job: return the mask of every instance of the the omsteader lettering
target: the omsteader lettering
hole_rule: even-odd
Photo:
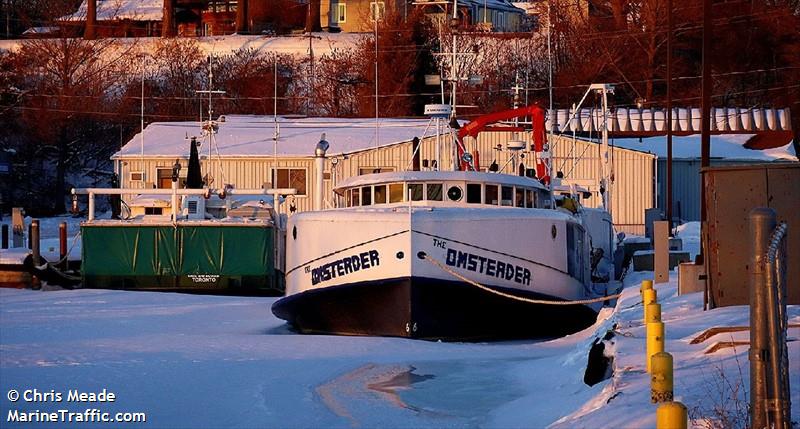
[[[321,282],[325,282],[337,277],[341,277],[357,271],[371,268],[380,265],[379,252],[376,250],[369,250],[369,251],[343,258],[323,265],[311,270],[312,285],[316,285]]]
[[[493,277],[510,280],[523,285],[530,285],[531,279],[531,273],[529,269],[510,263],[466,252],[459,251],[452,249],[447,249],[446,265],[459,268]]]

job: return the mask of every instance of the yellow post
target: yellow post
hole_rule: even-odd
[[[652,289],[647,289],[643,290],[642,295],[642,300],[644,308],[644,312],[643,317],[644,323],[647,323],[648,319],[647,306],[653,303],[657,303],[657,294],[656,290],[651,288]]]
[[[661,322],[661,305],[657,303],[652,303],[645,306],[645,318],[644,323],[656,322]]]
[[[648,289],[653,289],[653,281],[651,280],[643,280],[640,287],[640,294],[643,294],[644,291]]]
[[[656,429],[687,429],[688,423],[686,406],[679,402],[667,402],[660,405],[657,410],[656,421]]]
[[[647,339],[646,348],[646,364],[647,372],[651,373],[651,360],[653,355],[659,352],[664,352],[664,326],[663,322],[651,322],[646,324]]]
[[[657,352],[651,358],[651,403],[669,402],[673,400],[673,360],[672,355],[666,352]]]

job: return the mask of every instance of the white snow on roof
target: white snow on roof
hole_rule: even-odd
[[[291,119],[278,117],[280,135],[276,151],[279,156],[294,156],[311,157],[322,133],[326,133],[326,139],[330,144],[329,155],[355,152],[376,147],[375,118],[313,118]],[[221,157],[272,156],[274,152],[274,127],[273,118],[269,116],[227,115],[224,122],[219,122],[219,129],[215,137],[215,146],[211,150],[216,157],[217,147]],[[144,155],[150,157],[188,158],[189,146],[186,136],[201,136],[200,122],[195,121],[185,122],[157,122],[146,127],[144,133]],[[429,123],[428,119],[379,119],[380,146],[409,141],[416,136],[422,138]],[[140,133],[135,136],[111,158],[139,158],[142,148]],[[200,151],[202,157],[208,154],[208,139],[197,139],[204,141]],[[427,130],[427,137],[435,132],[432,128]]]
[[[126,19],[142,21],[161,21],[163,17],[163,0],[97,0],[97,20],[121,20]],[[64,21],[81,21],[86,19],[87,13],[87,1],[84,0],[76,12],[61,18]]]
[[[770,161],[777,160],[798,160],[791,143],[779,148],[762,150],[752,150],[742,146],[754,135],[744,134],[730,134],[726,135],[711,135],[711,158]],[[660,136],[638,139],[640,138],[616,138],[608,142],[616,146],[634,150],[652,153],[660,157],[666,157],[666,136]],[[701,154],[701,135],[691,135],[689,136],[673,136],[673,158],[699,158]]]
[[[541,183],[536,180],[529,178],[515,175],[479,172],[453,171],[404,171],[402,172],[391,172],[354,176],[341,181],[336,188],[337,191],[347,188],[374,184],[394,182],[431,181],[469,181],[476,182],[497,183],[508,185],[526,186],[531,188],[546,189]]]
[[[287,54],[306,57],[308,55],[309,39],[301,35],[274,36],[256,35],[228,35],[224,36],[194,37],[188,38],[197,42],[198,46],[204,54],[227,55],[241,49],[251,49],[262,54]],[[359,41],[369,35],[360,33],[336,33],[314,32],[312,40],[314,54],[318,56],[330,54],[334,49],[350,49],[355,47]],[[144,37],[140,38],[115,38],[115,42],[123,46],[136,45],[136,50],[151,55],[156,49],[161,38],[157,37]],[[0,40],[0,51],[16,52],[25,43],[25,39],[15,39],[11,40]]]

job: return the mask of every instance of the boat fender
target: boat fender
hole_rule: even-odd
[[[208,200],[209,198],[210,200],[211,193],[210,189],[206,189],[204,194],[203,195],[204,199]]]
[[[225,199],[227,194],[226,190],[224,189],[218,193],[218,197],[221,199]]]

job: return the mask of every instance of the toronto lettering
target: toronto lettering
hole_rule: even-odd
[[[446,265],[459,268],[493,277],[510,280],[523,285],[530,285],[531,277],[531,273],[529,269],[506,262],[452,249],[447,249]]]
[[[320,266],[311,270],[312,285],[316,285],[321,282],[323,282],[355,272],[365,269],[380,265],[379,254],[378,250],[371,250],[369,251],[343,258]]]

